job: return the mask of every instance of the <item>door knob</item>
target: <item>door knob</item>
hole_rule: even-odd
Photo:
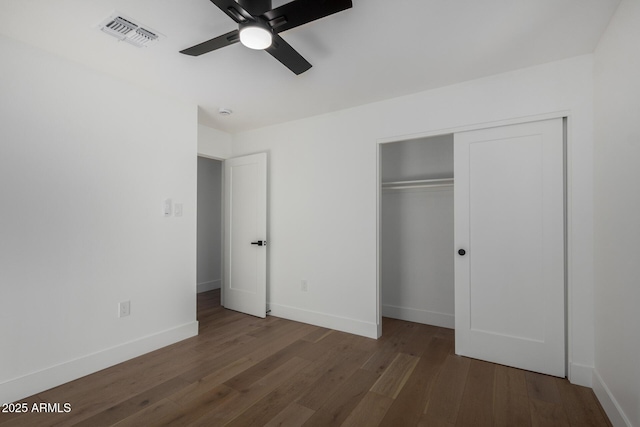
[[[458,252],[458,253],[460,256],[464,256],[466,253],[467,252],[463,249],[459,249]]]
[[[255,242],[251,242],[252,245],[265,246],[266,246],[266,241],[260,240],[259,240]]]

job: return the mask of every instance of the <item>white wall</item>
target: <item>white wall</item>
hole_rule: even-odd
[[[202,125],[198,125],[198,142],[197,149],[198,155],[209,158],[223,160],[231,157],[231,142],[232,138],[231,135],[225,132]]]
[[[454,328],[454,216],[453,187],[436,187],[402,190],[383,190],[381,216],[381,286],[382,312],[383,316],[449,328]]]
[[[453,174],[454,159],[453,154],[453,134],[398,141],[381,145],[380,149],[382,182],[394,181],[451,178]]]
[[[270,288],[268,297],[273,314],[376,337],[378,324],[377,301],[377,143],[425,133],[447,133],[467,126],[567,110],[570,115],[570,212],[571,216],[570,243],[570,378],[579,384],[590,385],[593,362],[593,214],[592,182],[593,57],[586,55],[439,89],[234,135],[233,156],[264,151],[270,155],[269,189],[270,193]],[[300,279],[309,280],[309,292],[300,292]]]
[[[0,321],[3,328],[0,353],[0,403],[13,401],[198,333],[195,305],[195,236],[197,109],[138,88],[31,47],[0,36],[0,189]],[[184,204],[184,216],[164,218],[161,204],[167,197]],[[131,316],[118,319],[118,302],[131,300]]]
[[[640,318],[638,307],[640,302],[640,226],[638,220],[640,216],[640,88],[640,2],[625,0],[621,4],[599,44],[595,54],[595,293],[596,344],[594,388],[615,426],[640,426]]]
[[[202,292],[221,288],[222,272],[222,163],[223,162],[198,156],[197,187],[197,291]]]

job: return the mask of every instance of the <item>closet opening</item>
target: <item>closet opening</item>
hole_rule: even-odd
[[[454,162],[453,134],[448,134],[379,144],[380,190],[379,221],[380,226],[379,257],[380,273],[380,308],[382,317],[402,320],[454,329],[454,192],[453,181]]]

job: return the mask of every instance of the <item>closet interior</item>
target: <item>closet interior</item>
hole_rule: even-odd
[[[453,134],[380,144],[381,187],[381,306],[383,316],[454,329],[454,222],[453,181]]]

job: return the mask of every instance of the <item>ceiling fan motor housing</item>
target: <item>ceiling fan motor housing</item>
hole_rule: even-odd
[[[262,50],[271,46],[273,37],[273,32],[270,26],[260,18],[256,18],[256,20],[244,22],[239,24],[239,37],[242,44],[252,49]]]

